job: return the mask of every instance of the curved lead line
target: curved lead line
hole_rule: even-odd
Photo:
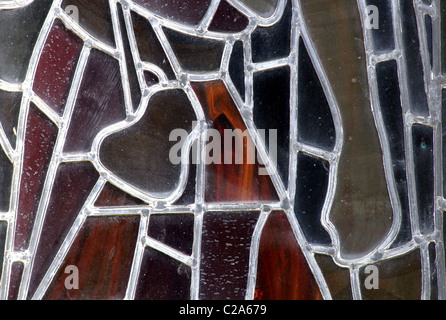
[[[376,65],[369,65],[370,57],[373,53],[373,46],[370,32],[365,25],[366,15],[367,12],[365,0],[357,0],[359,10],[363,26],[364,42],[365,50],[367,57],[367,69],[370,92],[372,112],[375,120],[375,125],[377,128],[383,154],[385,174],[392,207],[393,209],[393,222],[388,234],[377,248],[371,252],[372,256],[376,252],[381,253],[393,243],[398,235],[401,228],[402,212],[400,201],[397,190],[394,172],[392,168],[393,166],[389,142],[382,115],[378,89],[378,81],[376,77]]]
[[[200,32],[207,32],[208,28],[211,23],[220,4],[221,0],[212,0],[205,15],[200,23],[199,27],[198,25],[198,30],[200,30]]]
[[[287,0],[278,0],[280,1],[274,13],[270,17],[266,18],[260,16],[250,9],[245,5],[236,0],[225,0],[238,10],[247,16],[250,20],[254,19],[257,20],[257,25],[264,27],[272,26],[280,20],[284,12],[286,5]]]
[[[4,91],[13,92],[22,92],[23,90],[23,85],[20,83],[13,83],[0,79],[0,90]]]
[[[22,8],[32,3],[35,0],[0,0],[0,10],[10,10]]]

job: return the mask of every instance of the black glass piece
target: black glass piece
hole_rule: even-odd
[[[381,112],[389,143],[392,161],[392,167],[401,208],[401,224],[400,231],[393,245],[398,246],[412,240],[408,192],[406,168],[406,162],[404,144],[405,139],[404,134],[404,123],[401,104],[397,64],[395,60],[392,60],[380,63],[376,66],[376,70]]]
[[[0,17],[1,24],[0,33],[0,78],[4,80],[16,83],[20,83],[24,81],[28,67],[28,64],[41,28],[53,1],[51,0],[32,1],[32,3],[25,7],[13,10],[0,10]]]
[[[74,6],[78,11],[78,23],[90,34],[97,39],[111,46],[115,46],[115,42],[111,14],[108,0],[64,0],[60,7],[68,13],[70,13],[70,6]]]
[[[9,159],[3,151],[0,146],[0,212],[5,212],[9,211],[10,203],[11,190],[11,186],[13,171],[13,166]]]
[[[392,51],[395,47],[394,34],[393,30],[392,9],[391,0],[367,0],[366,2],[367,6],[375,6],[378,10],[368,12],[368,18],[370,23],[371,31],[372,36],[374,45],[374,49],[376,53],[380,53]],[[378,21],[374,21],[371,19],[375,17],[379,20]]]
[[[7,137],[12,147],[15,148],[16,142],[16,137],[15,128],[17,128],[19,114],[22,95],[22,93],[18,92],[12,92],[0,91],[0,122]]]
[[[162,28],[181,66],[185,71],[194,72],[207,72],[216,71],[220,69],[221,60],[225,44],[221,41],[200,38],[184,34],[167,28]]]
[[[264,129],[264,142],[270,157],[275,160],[279,174],[285,186],[288,186],[289,159],[290,115],[290,67],[282,67],[256,73],[254,75],[254,121],[257,129]],[[273,149],[271,143],[275,143],[276,150]],[[277,134],[277,140],[274,139],[274,134]]]
[[[122,7],[120,4],[117,4],[120,24],[125,56],[128,77],[129,81],[128,81],[130,89],[133,107],[134,110],[137,110],[141,99],[141,92],[138,79],[136,70],[130,45],[126,30],[126,26],[123,14]]]
[[[298,129],[299,141],[304,143],[310,145],[329,150],[333,150],[336,142],[336,133],[330,108],[320,81],[313,64],[303,41],[301,37],[299,43],[298,88]]]
[[[254,63],[287,57],[290,53],[291,39],[291,30],[292,10],[291,1],[288,0],[288,2],[282,17],[278,23],[270,27],[259,27],[252,33],[252,59]]]
[[[231,78],[233,83],[243,100],[245,100],[245,79],[244,56],[244,47],[242,41],[238,41],[234,44],[229,66],[229,74]]]
[[[148,236],[188,255],[192,254],[194,235],[194,214],[152,214],[150,218],[148,230]]]
[[[297,170],[296,193],[294,207],[295,214],[305,236],[310,243],[317,244],[327,245],[331,244],[331,240],[327,232],[322,226],[321,221],[322,210],[324,205],[328,188],[329,176],[329,163],[324,160],[308,156],[300,152],[298,156]]]
[[[424,72],[420,49],[420,43],[418,35],[418,29],[416,17],[413,4],[413,1],[401,1],[402,34],[407,75],[406,79],[408,88],[411,110],[414,114],[422,116],[429,116],[429,111],[424,82]]]
[[[430,274],[430,281],[431,285],[430,300],[438,300],[438,280],[437,265],[437,261],[436,244],[433,242],[431,242],[428,247],[429,254]]]
[[[164,71],[169,80],[173,80],[177,78],[176,77],[169,60],[165,53],[165,52],[152,26],[149,21],[137,14],[133,12],[131,14],[133,27],[137,45],[141,60],[147,62],[153,63]]]
[[[3,263],[5,255],[6,237],[7,233],[8,223],[5,221],[0,221],[0,278],[1,278],[3,270]]]
[[[427,234],[434,231],[434,175],[433,144],[433,129],[430,127],[415,124],[412,128],[414,157],[415,176],[417,195],[417,202],[420,228],[421,234]]]
[[[433,29],[432,20],[431,16],[427,15],[425,15],[425,27],[426,31],[427,43],[429,55],[430,65],[432,69],[433,63]]]

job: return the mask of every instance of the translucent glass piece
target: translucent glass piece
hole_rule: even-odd
[[[190,300],[191,275],[191,268],[188,266],[152,248],[146,247],[143,256],[135,296],[135,300]]]
[[[96,217],[87,219],[78,234],[46,293],[43,300],[122,300],[126,293],[139,227],[139,216],[126,216],[124,217]],[[67,289],[65,282],[67,275],[65,271],[67,266],[77,266],[79,273],[79,289]]]
[[[297,170],[296,192],[294,204],[294,211],[306,238],[310,243],[317,244],[323,244],[327,245],[331,244],[331,240],[327,232],[323,227],[321,223],[322,211],[327,194],[328,188],[329,174],[330,164],[326,161],[312,157],[299,153],[298,157]]]
[[[332,207],[328,217],[336,228],[341,247],[341,256],[348,259],[361,257],[374,250],[388,235],[392,227],[393,213],[384,170],[382,149],[371,106],[363,34],[362,22],[356,2],[324,0],[302,0],[302,9],[311,37],[331,85],[338,104],[343,127],[344,141],[337,174],[338,178]]]
[[[200,267],[200,289],[199,298],[205,300],[243,300],[245,297],[248,278],[249,264],[249,259],[251,244],[251,238],[260,212],[208,212],[204,215],[201,253],[202,257]]]
[[[190,214],[152,214],[150,218],[148,230],[148,236],[188,255],[192,255],[192,251],[194,236],[194,215]]]
[[[392,13],[392,5],[390,0],[366,0],[366,4],[369,6],[375,6],[378,10],[373,12],[367,11],[371,18],[374,13],[379,21],[375,21],[371,20],[369,22],[377,25],[377,28],[370,28],[374,44],[374,49],[376,53],[380,53],[392,51],[395,47],[394,34],[393,28]]]
[[[259,249],[259,254],[257,270],[256,289],[258,300],[319,300],[322,298],[317,284],[297,241],[286,216],[285,212],[272,212],[269,217],[263,229]]]
[[[54,147],[58,133],[57,127],[35,106],[31,103],[27,120],[22,171],[20,186],[19,202],[14,245],[15,250],[23,250],[27,248],[32,229],[42,193],[47,172],[52,156]]]
[[[418,217],[419,218],[420,230],[423,234],[427,234],[433,232],[435,227],[434,216],[435,193],[434,188],[434,158],[433,149],[434,147],[433,128],[420,125],[413,125],[412,128],[414,154],[415,176],[417,195]]]
[[[128,128],[106,137],[100,149],[100,157],[103,164],[119,178],[144,192],[154,194],[165,195],[172,192],[178,185],[181,172],[181,164],[174,164],[170,159],[170,151],[179,141],[169,141],[169,136],[174,129],[181,129],[191,133],[193,122],[196,118],[193,108],[184,91],[176,89],[156,93],[150,100],[145,114],[138,122]]]
[[[290,53],[291,29],[292,8],[290,0],[287,0],[287,5],[280,21],[270,27],[259,27],[252,33],[252,59],[254,63],[259,62],[282,58],[287,57]]]
[[[97,50],[92,50],[88,61],[77,99],[75,105],[64,148],[64,152],[86,152],[90,151],[92,143],[97,134],[103,129],[108,126],[123,120],[126,118],[125,108],[120,70],[118,61],[111,57]]]
[[[331,294],[333,300],[353,300],[351,288],[351,284],[350,273],[349,269],[340,267],[335,263],[331,257],[326,255],[316,254],[315,258],[321,270]]]
[[[69,93],[79,57],[84,43],[74,34],[66,29],[62,22],[56,20],[52,27],[45,44],[37,68],[33,89],[35,93],[60,115],[62,116]]]
[[[212,31],[229,33],[236,32],[241,32],[247,27],[249,23],[249,19],[233,7],[227,1],[223,0],[220,4],[208,29],[208,30]]]
[[[359,274],[359,281],[361,286],[362,300],[421,300],[422,275],[420,250],[417,249],[402,256],[380,262],[374,265],[379,273],[371,274],[377,270],[365,273],[366,267],[361,268]],[[367,289],[365,283],[374,284],[371,278],[366,282],[366,278],[374,275],[378,275],[378,288]]]
[[[90,34],[97,39],[111,46],[115,46],[115,42],[111,14],[108,0],[64,0],[61,5],[62,9],[69,13],[70,13],[70,6],[74,6],[78,11],[77,17],[80,19],[76,22]]]
[[[182,195],[174,204],[175,205],[188,205],[193,204],[195,203],[196,189],[197,167],[194,163],[193,165],[193,161],[192,154],[190,158],[190,163],[188,176],[188,180],[184,191]]]
[[[282,67],[280,68],[259,72],[254,74],[254,122],[257,129],[264,130],[264,142],[267,150],[270,154],[270,157],[276,157],[276,165],[285,188],[288,186],[289,161],[290,111],[290,67]],[[272,154],[272,152],[277,152],[277,154]]]
[[[192,72],[210,72],[219,70],[221,62],[223,51],[225,45],[224,42],[191,36],[166,28],[162,28],[180,64],[185,71]]]
[[[16,136],[18,120],[22,96],[22,92],[9,92],[0,90],[0,122],[7,137],[12,147],[15,148],[16,144]]]
[[[99,176],[91,163],[87,162],[79,162],[77,163],[62,163],[59,167],[55,178],[47,211],[42,228],[34,262],[32,275],[29,287],[29,298],[31,298],[57,253],[61,245],[81,210],[86,200],[94,186]]]
[[[0,34],[0,67],[0,79],[16,83],[20,83],[24,81],[32,52],[41,28],[53,1],[51,0],[42,0],[38,1],[34,1],[25,7],[13,10],[4,10],[0,11],[0,19],[1,23]]]
[[[275,12],[279,3],[280,0],[237,0],[247,6],[250,9],[260,16],[264,18],[268,18],[272,16]]]

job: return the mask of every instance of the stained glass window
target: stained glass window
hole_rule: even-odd
[[[446,297],[444,240],[446,200],[445,124],[446,118],[446,0],[163,0],[0,0],[0,300],[50,299],[115,300],[434,300]]]

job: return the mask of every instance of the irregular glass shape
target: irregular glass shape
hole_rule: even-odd
[[[18,119],[20,110],[20,106],[22,98],[22,92],[9,92],[0,90],[0,123],[7,137],[9,142],[14,149],[16,145]]]
[[[226,1],[222,0],[219,5],[219,6],[209,27],[208,30],[212,31],[230,33],[241,32],[247,27],[249,23],[249,19],[238,11]]]
[[[145,203],[141,200],[133,197],[123,191],[117,187],[107,182],[104,186],[102,191],[95,202],[95,206],[100,207],[118,207],[123,206],[142,205]]]
[[[13,172],[13,166],[9,159],[4,152],[0,146],[0,187],[1,185],[0,194],[0,212],[5,212],[9,211],[10,205],[11,191],[11,187]]]
[[[370,7],[371,10],[367,12],[370,22],[371,26],[370,31],[372,35],[374,45],[374,49],[375,53],[381,53],[388,52],[392,51],[395,47],[394,33],[393,29],[392,12],[392,5],[390,0],[366,0],[366,4],[369,6],[376,6],[377,12],[374,7]],[[373,21],[374,16],[379,21]]]
[[[229,64],[229,74],[234,85],[243,100],[245,100],[245,80],[244,47],[243,42],[237,40],[234,44]]]
[[[268,18],[272,16],[275,12],[277,9],[280,0],[236,0],[242,3],[250,9],[260,16],[264,18]]]
[[[0,263],[0,278],[1,278],[3,271],[3,263],[4,259],[5,255],[6,237],[7,233],[8,225],[7,221],[0,221],[0,260],[2,263]]]
[[[315,258],[320,268],[329,289],[333,300],[353,300],[353,294],[352,296],[351,286],[350,271],[346,268],[342,268],[335,264],[334,260],[329,256],[320,254],[316,254]]]
[[[11,266],[11,274],[9,287],[8,296],[8,300],[17,300],[19,291],[19,289],[22,278],[24,267],[24,266],[23,262],[13,262]]]

